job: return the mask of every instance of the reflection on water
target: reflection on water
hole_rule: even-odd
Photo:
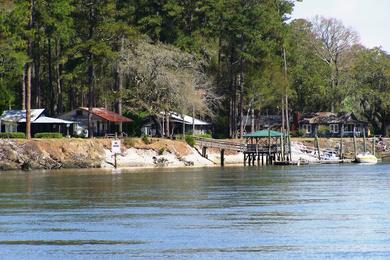
[[[95,170],[41,172],[25,173],[0,173],[0,259],[83,259],[92,257],[155,259],[165,258],[182,259],[198,259],[309,258],[390,258],[390,169],[388,163],[368,166],[354,165],[336,165],[278,168],[227,168],[159,170],[146,170],[142,172],[124,172],[116,174]]]

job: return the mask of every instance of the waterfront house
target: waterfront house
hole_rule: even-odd
[[[32,136],[37,133],[46,132],[59,132],[65,135],[71,134],[73,130],[73,126],[74,122],[57,118],[49,117],[45,116],[45,109],[31,109],[31,134]],[[26,110],[5,110],[0,117],[0,132],[25,132],[26,128]]]
[[[353,136],[354,131],[356,136],[362,136],[365,132],[366,136],[368,132],[368,123],[360,120],[356,117],[354,113],[348,112],[350,113],[343,112],[339,113],[325,112],[319,112],[315,113],[310,113],[305,115],[298,121],[299,129],[304,136],[308,136],[312,137],[316,135],[320,136],[329,137],[333,137],[342,136],[349,137]]]
[[[116,133],[121,134],[123,133],[119,133],[119,123],[131,123],[133,120],[105,108],[94,107],[91,111],[91,128],[93,131],[93,136],[99,136],[112,135]],[[88,136],[88,125],[89,109],[86,107],[80,107],[75,109],[60,116],[59,117],[63,119],[73,121],[77,123],[75,134],[81,136]]]
[[[183,129],[185,133],[202,134],[211,133],[211,124],[207,122],[197,118],[186,115],[182,115],[175,112],[169,112],[169,131],[171,136],[183,134]],[[163,113],[161,113],[161,117],[151,116],[147,117],[144,121],[141,131],[143,135],[152,136],[162,136],[167,124],[165,117]]]

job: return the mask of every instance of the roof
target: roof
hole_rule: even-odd
[[[254,133],[249,133],[244,135],[245,138],[260,138],[277,137],[281,137],[283,134],[280,132],[272,130],[259,130],[261,131],[252,132]]]
[[[38,118],[32,123],[41,123],[58,124],[72,124],[75,122],[71,121],[63,120],[58,118],[54,118],[43,116],[42,116]]]
[[[207,122],[199,119],[197,119],[187,115],[182,116],[177,113],[173,112],[170,116],[170,120],[173,122],[176,122],[183,123],[183,119],[184,120],[184,124],[188,125],[192,125],[193,123],[196,125],[209,125],[211,124]]]
[[[316,113],[310,113],[304,116],[303,119],[298,122],[301,124],[329,124],[350,123],[365,123],[367,122],[359,121],[353,113],[349,112],[343,112],[336,114],[337,113],[327,112],[318,112]]]
[[[104,108],[92,108],[92,109],[91,113],[94,115],[99,117],[105,120],[116,123],[132,122],[133,120],[129,118],[123,116],[119,114],[112,111],[108,110]],[[81,109],[88,112],[90,110],[86,107],[81,107]]]
[[[5,121],[18,123],[19,122],[26,122],[26,110],[7,110],[3,112],[4,113],[0,116],[0,120]],[[45,109],[31,109],[31,122],[33,122],[35,121],[41,116]]]

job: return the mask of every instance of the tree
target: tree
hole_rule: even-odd
[[[156,116],[159,120],[161,135],[163,134],[162,120],[172,112],[178,112],[182,114],[191,112],[194,110],[198,113],[207,113],[210,108],[218,102],[209,86],[209,81],[202,68],[204,64],[193,56],[169,45],[159,44],[152,44],[144,42],[138,42],[136,45],[126,47],[121,54],[122,65],[122,69],[126,75],[129,84],[126,93],[126,102],[125,104],[128,109],[145,110],[151,115]],[[165,131],[166,136],[170,136],[169,132]]]
[[[365,49],[360,51],[357,56],[356,62],[353,68],[353,75],[355,86],[355,98],[359,103],[361,107],[363,116],[370,122],[373,127],[375,132],[387,136],[390,123],[390,56],[384,51],[379,48],[372,49]]]
[[[313,37],[311,37],[311,45],[315,51],[316,55],[329,66],[331,72],[330,75],[330,90],[329,88],[331,99],[330,108],[333,113],[336,109],[336,108],[341,102],[343,97],[339,95],[341,85],[340,78],[340,74],[345,53],[354,45],[358,43],[358,36],[356,32],[350,28],[345,27],[342,22],[334,18],[328,18],[316,16],[312,21],[312,29]]]

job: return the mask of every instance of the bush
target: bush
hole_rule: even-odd
[[[63,137],[62,133],[56,133],[58,132],[53,133],[47,132],[49,133],[36,133],[34,136],[34,138],[56,138],[60,139],[58,138],[63,138]]]
[[[123,140],[123,144],[127,147],[134,147],[136,142],[136,139],[132,138],[124,138]]]
[[[291,134],[293,137],[301,137],[305,136],[305,131],[302,129],[297,129],[299,130],[292,131]]]
[[[148,137],[149,136],[143,135],[142,138],[142,142],[143,140],[144,144],[148,144],[146,145],[151,144],[151,142]]]
[[[212,138],[212,135],[208,133],[203,133],[205,134],[199,134],[193,135],[194,137],[203,138]]]
[[[190,145],[192,147],[194,147],[196,142],[195,141],[194,137],[190,135],[186,135],[188,136],[185,136],[185,140],[189,146]]]
[[[158,154],[159,155],[163,155],[163,153],[164,153],[166,149],[163,147],[159,149]]]
[[[329,127],[322,125],[321,124],[318,128],[317,132],[318,136],[326,136],[329,132]]]
[[[5,139],[5,138],[16,139],[24,139],[25,137],[25,133],[21,132],[7,132],[3,133],[0,133],[0,138]]]

